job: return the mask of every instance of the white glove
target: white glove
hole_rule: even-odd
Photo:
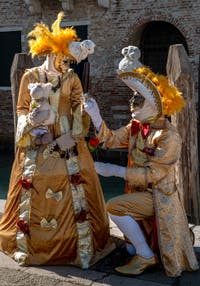
[[[107,163],[98,162],[94,162],[96,172],[100,175],[106,177],[114,176],[119,177],[125,179],[126,175],[126,167],[121,166],[113,164]]]
[[[74,146],[76,142],[75,141],[72,137],[71,134],[71,132],[69,132],[67,133],[62,135],[56,139],[56,142],[59,146],[61,150],[66,151],[68,149],[69,149]]]
[[[90,97],[87,101],[84,101],[84,108],[87,113],[88,113],[91,118],[95,128],[96,128],[97,131],[99,131],[102,123],[102,117],[101,117],[98,105],[95,99]]]

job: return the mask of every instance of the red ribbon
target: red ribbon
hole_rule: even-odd
[[[139,132],[140,130],[143,138],[144,140],[147,136],[150,130],[150,125],[151,124],[147,123],[142,124],[140,121],[134,120],[132,120],[131,131],[131,136],[137,135]]]

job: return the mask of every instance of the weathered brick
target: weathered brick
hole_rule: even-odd
[[[146,24],[151,21],[164,21],[172,24],[181,32],[187,43],[189,52],[189,58],[193,66],[196,92],[196,99],[198,102],[198,84],[200,41],[200,1],[176,0],[175,1],[167,0],[156,1],[152,0],[135,0],[131,1],[123,0],[119,1],[115,0],[111,0],[110,8],[106,9],[99,7],[97,1],[86,0],[84,1],[74,1],[74,11],[65,13],[66,17],[64,23],[68,24],[72,23],[77,25],[86,22],[88,23],[88,38],[92,39],[96,44],[95,53],[89,57],[90,65],[90,88],[89,92],[95,97],[99,104],[102,115],[110,127],[116,128],[123,124],[127,123],[124,112],[121,110],[113,112],[112,106],[126,106],[131,95],[130,91],[117,77],[116,71],[119,62],[122,57],[121,50],[125,45],[139,45],[143,29]],[[22,43],[22,52],[28,52],[26,40],[27,33],[32,29],[35,22],[43,21],[49,25],[55,19],[58,12],[62,9],[60,1],[53,1],[41,0],[42,14],[30,15],[24,0],[18,0],[14,1],[8,0],[6,1],[0,1],[0,9],[1,13],[0,22],[0,28],[21,27],[24,40]],[[13,135],[12,97],[10,91],[6,91],[0,90],[0,135],[12,141]],[[36,59],[35,64],[40,62]]]

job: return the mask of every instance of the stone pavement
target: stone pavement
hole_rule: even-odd
[[[111,254],[87,270],[83,270],[76,267],[68,266],[53,266],[31,267],[21,267],[9,257],[0,252],[0,286],[77,286],[152,286],[165,286],[169,285],[174,286],[200,286],[200,271],[189,273],[183,273],[181,277],[177,278],[170,278],[165,275],[162,268],[158,265],[153,271],[134,277],[127,277],[118,275],[114,269],[117,266],[124,263],[128,257],[126,252],[123,247],[122,233],[119,230],[113,223],[110,222],[111,234],[118,247]],[[200,260],[200,226],[196,226],[194,229],[195,235],[195,249],[199,262]],[[5,201],[0,199],[0,217],[3,212]]]

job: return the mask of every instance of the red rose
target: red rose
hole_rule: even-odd
[[[75,218],[76,222],[81,223],[85,221],[86,219],[87,221],[87,217],[88,211],[84,210],[81,210],[81,212],[75,215]]]
[[[21,179],[19,182],[19,185],[23,188],[27,190],[28,190],[33,187],[32,183],[29,179],[23,178],[25,179]]]
[[[90,146],[95,147],[97,147],[99,144],[99,140],[96,138],[91,138],[89,141]]]
[[[20,219],[19,221],[18,219],[17,225],[21,232],[24,232],[22,233],[27,234],[29,232],[29,228],[27,222],[22,219]]]
[[[73,174],[70,176],[70,180],[71,184],[75,186],[78,185],[82,183],[84,183],[84,182],[83,178],[82,178],[80,173],[75,173],[77,174]]]

